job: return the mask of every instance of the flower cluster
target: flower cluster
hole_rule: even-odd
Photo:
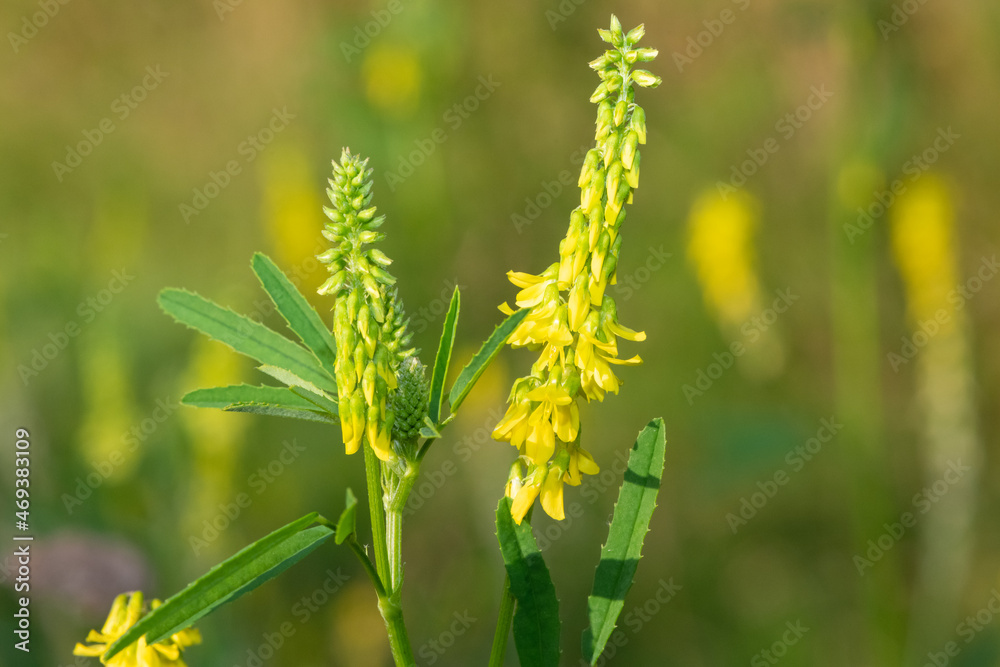
[[[378,249],[365,247],[385,237],[377,229],[383,224],[385,216],[375,216],[376,208],[371,206],[372,170],[367,168],[367,159],[363,160],[344,149],[339,163],[333,162],[333,175],[327,193],[334,207],[323,207],[330,221],[322,233],[334,246],[317,257],[333,275],[319,288],[319,294],[335,294],[334,335],[337,348],[335,369],[343,440],[347,454],[355,453],[363,441],[368,443],[380,459],[388,461],[395,457],[392,446],[393,412],[387,405],[389,393],[397,387],[396,372],[403,360],[411,354],[406,318],[394,287],[395,279],[386,269],[392,261]]]
[[[189,628],[173,634],[170,638],[151,645],[147,644],[145,636],[117,654],[108,663],[101,659],[101,663],[114,667],[186,667],[186,663],[180,658],[182,650],[194,644],[201,644],[201,637],[198,630]],[[90,631],[86,640],[90,645],[77,643],[73,651],[73,655],[93,657],[103,656],[109,646],[136,624],[143,615],[143,596],[141,592],[121,594],[115,598],[108,617],[101,631]],[[150,605],[154,610],[162,603],[154,599]]]
[[[512,468],[506,494],[513,498],[512,515],[519,524],[539,494],[544,510],[555,519],[563,519],[563,484],[580,485],[582,474],[596,474],[599,470],[591,455],[580,446],[579,398],[602,401],[608,392],[617,393],[621,382],[612,370],[612,364],[639,364],[641,358],[620,359],[618,353],[617,338],[641,342],[646,336],[618,324],[615,301],[604,291],[615,282],[625,208],[638,184],[640,157],[637,145],[646,143],[645,111],[634,102],[634,86],[655,87],[661,80],[644,69],[631,70],[632,64],[654,60],[657,50],[634,47],[645,32],[642,24],[626,33],[613,15],[610,30],[598,30],[602,39],[614,47],[589,64],[603,80],[590,99],[598,104],[596,146],[587,152],[578,183],[581,190],[580,206],[571,212],[569,229],[559,248],[559,260],[538,275],[510,271],[509,280],[520,289],[515,305],[531,311],[509,338],[510,345],[542,350],[529,375],[514,382],[506,414],[493,430],[494,439],[509,441],[521,455]],[[514,312],[505,302],[500,309],[507,314]]]

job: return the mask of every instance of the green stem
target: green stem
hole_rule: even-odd
[[[386,541],[386,527],[383,503],[383,494],[381,478],[381,463],[371,447],[366,442],[363,446],[364,451],[368,499],[377,572],[383,585],[383,590],[389,590],[389,576],[388,555]]]
[[[386,597],[386,593],[381,580],[375,568],[367,554],[361,545],[357,542],[356,538],[353,534],[348,541],[349,546],[358,558],[372,582],[373,585],[380,600]]]
[[[398,595],[387,597],[379,597],[379,610],[385,622],[391,650],[396,667],[412,667],[416,664],[413,655],[403,617]]]
[[[402,525],[402,511],[416,477],[416,468],[409,468],[397,484],[391,496],[385,492],[382,479],[384,473],[392,480],[395,476],[384,470],[382,464],[370,446],[365,443],[366,478],[378,580],[381,585],[376,585],[376,590],[379,595],[379,610],[385,622],[392,655],[396,667],[413,667],[415,662],[403,618],[401,604],[402,560],[401,547]]]
[[[403,475],[399,478],[396,486],[386,503],[387,515],[387,546],[389,562],[389,572],[390,590],[393,594],[397,594],[401,588],[403,577],[402,540],[403,515],[408,497],[419,474],[419,464],[409,463]]]
[[[515,599],[511,591],[509,574],[505,578],[496,627],[488,667],[501,667],[504,659],[513,617],[515,605]]]

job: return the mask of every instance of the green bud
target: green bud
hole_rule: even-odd
[[[606,82],[602,82],[595,90],[590,98],[590,102],[599,102],[607,97],[609,92]]]
[[[602,70],[609,62],[607,54],[605,54],[588,63],[588,64],[592,69],[597,70]]]
[[[646,132],[645,113],[642,107],[637,106],[633,112],[630,123],[631,129],[635,131],[638,141],[638,143],[644,145],[646,142]]]
[[[663,81],[658,77],[646,70],[639,69],[632,71],[631,76],[632,80],[638,85],[642,87],[656,87]]]
[[[631,169],[625,172],[626,183],[634,189],[639,187],[639,182],[640,160],[641,154],[637,151],[636,151],[633,163]]]
[[[625,36],[625,44],[629,48],[641,40],[645,33],[644,24],[640,24],[628,32]]]
[[[392,431],[393,437],[402,441],[413,440],[417,438],[423,425],[424,418],[427,414],[428,396],[429,389],[423,364],[415,357],[404,358],[397,372],[397,389],[391,393],[387,404],[397,417]]]
[[[621,126],[624,120],[628,105],[624,100],[620,100],[615,104],[613,119],[616,127]]]
[[[631,169],[636,155],[638,140],[637,134],[634,130],[630,130],[626,135],[624,144],[622,148],[621,157],[621,161],[625,169]]]
[[[617,192],[619,183],[623,172],[623,164],[619,161],[615,161],[610,167],[607,172],[606,183],[606,191],[609,193]]]

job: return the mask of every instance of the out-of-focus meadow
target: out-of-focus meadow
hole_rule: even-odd
[[[1000,131],[1000,7],[986,0],[881,0],[473,3],[396,0],[359,3],[213,1],[163,4],[16,0],[1,8],[3,93],[0,102],[0,359],[3,369],[0,557],[13,553],[13,429],[27,427],[32,440],[32,653],[13,650],[14,571],[9,560],[0,577],[0,664],[28,667],[74,665],[73,644],[102,623],[115,593],[136,588],[163,599],[242,546],[310,510],[337,517],[346,485],[363,495],[363,459],[345,456],[335,427],[180,407],[179,397],[194,388],[265,380],[248,361],[172,322],[155,304],[159,289],[183,286],[281,328],[248,265],[254,250],[264,251],[296,279],[325,318],[333,303],[314,294],[326,275],[317,261],[329,164],[344,145],[371,158],[389,255],[425,362],[430,362],[453,286],[463,289],[458,354],[467,359],[502,316],[495,307],[515,294],[507,270],[538,271],[557,259],[583,154],[592,142],[597,78],[586,64],[604,50],[596,33],[615,11],[627,29],[643,21],[663,85],[637,91],[649,123],[639,188],[626,221],[615,296],[622,322],[649,336],[632,347],[645,364],[621,369],[622,394],[584,409],[584,440],[605,472],[566,494],[567,520],[534,522],[562,603],[564,664],[579,664],[587,595],[621,473],[619,458],[650,418],[662,415],[667,423],[667,466],[644,556],[606,663],[622,665],[984,666],[1000,664],[1000,466],[996,446],[1000,424],[1000,281],[997,276]],[[514,450],[490,439],[513,379],[527,372],[532,353],[506,350],[470,396],[458,421],[429,454],[407,518],[405,613],[419,664],[485,665],[503,577],[492,520]],[[189,665],[388,665],[388,647],[372,593],[355,559],[330,543],[289,573],[198,623],[206,642],[185,654]]]

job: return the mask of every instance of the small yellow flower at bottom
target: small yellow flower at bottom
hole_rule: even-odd
[[[181,658],[181,651],[189,646],[201,643],[201,636],[197,629],[185,629],[172,635],[169,639],[148,645],[144,636],[106,662],[102,657],[101,662],[112,667],[187,667]],[[91,630],[86,640],[90,645],[76,644],[73,654],[79,656],[100,657],[107,651],[108,647],[139,621],[143,614],[143,596],[141,592],[121,594],[115,598],[106,621],[100,632]],[[153,600],[150,606],[154,609],[161,605],[160,600]]]

